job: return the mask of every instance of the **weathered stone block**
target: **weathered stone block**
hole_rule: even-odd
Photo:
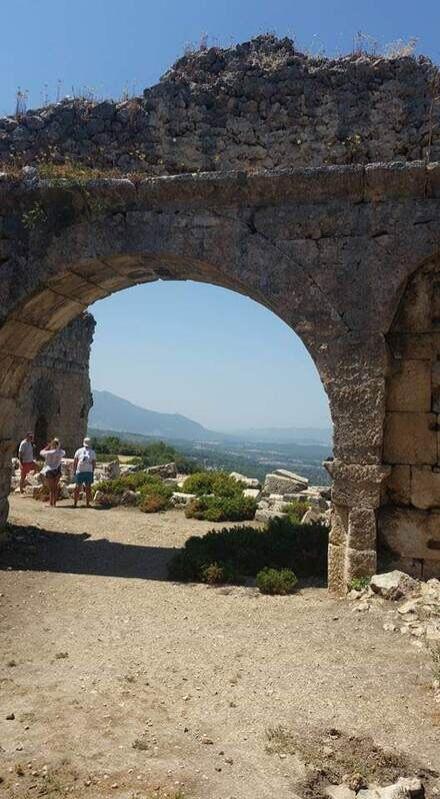
[[[423,509],[440,508],[440,472],[434,471],[428,466],[411,467],[411,503],[417,508]]]
[[[389,501],[399,505],[409,505],[411,501],[411,470],[409,465],[394,465],[392,468],[391,473],[386,482],[385,488]]]
[[[351,549],[362,550],[371,550],[376,548],[376,515],[374,510],[370,508],[364,508],[353,508],[349,513],[348,540],[348,545]]]
[[[333,592],[342,595],[346,594],[347,586],[345,575],[345,559],[346,547],[343,545],[336,545],[330,543],[328,549],[328,577],[329,589]]]
[[[365,186],[364,195],[367,200],[379,201],[384,198],[413,196],[424,197],[426,180],[424,170],[420,168],[422,162],[414,162],[409,170],[404,162],[395,162],[386,164],[368,164],[365,168]]]
[[[30,298],[20,310],[12,317],[22,322],[51,330],[58,330],[64,327],[70,321],[84,311],[85,306],[76,301],[65,297],[49,289],[45,289],[36,296]]]
[[[72,272],[66,274],[48,283],[48,288],[68,298],[75,300],[80,303],[87,305],[105,297],[108,295],[108,291],[99,287],[95,284],[88,281],[83,277]]]
[[[360,577],[369,576],[375,573],[377,566],[377,554],[375,549],[361,550],[355,549],[348,547],[346,554],[346,583],[348,584],[353,578]]]
[[[384,462],[392,464],[435,464],[437,460],[437,447],[436,418],[433,413],[388,412],[385,421],[384,446]]]
[[[31,359],[37,354],[43,345],[49,341],[52,336],[52,332],[14,320],[10,319],[0,329],[0,353],[14,355]]]
[[[333,505],[331,515],[331,527],[329,535],[329,541],[332,545],[339,546],[343,546],[346,544],[348,536],[348,507]]]
[[[415,275],[409,283],[405,293],[404,301],[400,307],[393,325],[393,332],[430,333],[432,328],[432,311],[431,307],[432,297],[432,291],[431,282],[422,271]]]
[[[435,360],[440,354],[440,332],[413,333],[397,332],[388,333],[387,340],[392,356],[397,359],[426,360]]]
[[[394,553],[404,558],[413,558],[433,560],[440,560],[440,512],[416,510],[408,508],[397,508],[390,506],[386,506],[379,511],[378,522],[379,541]]]
[[[405,360],[400,362],[394,363],[387,384],[387,395],[386,406],[388,411],[429,412],[431,408],[431,370],[432,366],[430,360]]]

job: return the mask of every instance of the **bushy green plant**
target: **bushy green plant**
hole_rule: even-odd
[[[349,584],[349,589],[352,590],[360,591],[368,587],[370,583],[371,577],[356,577],[352,578]]]
[[[298,577],[311,577],[325,579],[327,572],[327,560],[328,530],[320,525],[299,525],[286,518],[275,518],[270,521],[265,528],[259,529],[249,526],[237,526],[209,532],[203,536],[192,536],[187,540],[183,549],[172,558],[169,565],[169,575],[171,579],[194,581],[202,579],[202,569],[213,562],[221,566],[227,565],[235,575],[256,576],[258,572],[267,567],[278,569],[286,568],[293,569]]]
[[[298,579],[291,569],[276,569],[267,567],[256,574],[256,584],[261,593],[273,595],[285,595],[293,593],[297,584]]]
[[[173,491],[172,487],[166,484],[156,475],[151,475],[144,472],[136,472],[136,473],[124,475],[112,480],[102,481],[96,485],[96,489],[101,491],[105,494],[106,500],[100,503],[109,507],[119,504],[119,500],[123,493],[128,490],[139,492],[138,505],[143,512],[149,513],[167,509],[170,505],[170,501]]]
[[[144,472],[137,472],[124,475],[111,480],[105,480],[98,483],[95,489],[111,494],[121,494],[128,490],[136,491],[157,488],[163,485],[161,479],[156,475],[151,475]]]
[[[206,495],[213,494],[220,497],[234,497],[241,496],[244,487],[243,484],[237,481],[225,472],[212,470],[213,471],[196,472],[186,478],[182,490],[187,493],[195,494],[199,497]]]
[[[202,567],[201,572],[201,577],[202,581],[211,584],[217,584],[225,582],[225,575],[224,568],[217,563],[213,563],[206,566]]]
[[[250,520],[254,518],[257,506],[256,501],[241,494],[233,497],[212,495],[199,497],[191,501],[187,506],[185,510],[186,517],[215,522],[228,521],[239,521]]]
[[[147,513],[153,513],[165,510],[170,506],[169,498],[163,494],[155,493],[150,493],[142,496],[139,502],[139,508],[142,512]]]
[[[285,510],[291,520],[295,522],[300,522],[309,507],[307,501],[303,499],[295,499],[288,503]]]

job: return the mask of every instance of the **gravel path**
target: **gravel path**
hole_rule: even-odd
[[[440,770],[439,715],[429,690],[430,668],[429,659],[406,638],[383,631],[387,607],[364,614],[353,612],[353,604],[329,598],[325,589],[308,588],[290,597],[263,597],[253,588],[174,584],[166,580],[166,563],[171,553],[191,534],[201,534],[215,525],[187,520],[178,510],[149,517],[129,508],[102,511],[61,507],[51,510],[32,500],[12,496],[11,522],[25,527],[14,553],[6,549],[1,558],[0,695],[1,797],[114,797],[125,799],[164,796],[182,788],[186,799],[286,799],[293,795],[297,770],[294,758],[266,753],[266,729],[280,725],[306,736],[309,731],[335,727],[348,734],[371,735],[379,745],[418,757],[424,764]],[[41,529],[30,537],[27,524]]]

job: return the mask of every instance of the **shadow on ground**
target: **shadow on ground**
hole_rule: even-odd
[[[178,549],[150,546],[143,546],[113,542],[106,539],[92,539],[89,533],[70,533],[46,530],[30,526],[9,525],[7,539],[0,552],[0,570],[18,570],[41,571],[155,580],[167,580],[167,563]]]

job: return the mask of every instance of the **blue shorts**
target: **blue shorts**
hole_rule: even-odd
[[[93,472],[80,472],[75,474],[75,481],[78,486],[80,485],[91,486],[93,482]]]

